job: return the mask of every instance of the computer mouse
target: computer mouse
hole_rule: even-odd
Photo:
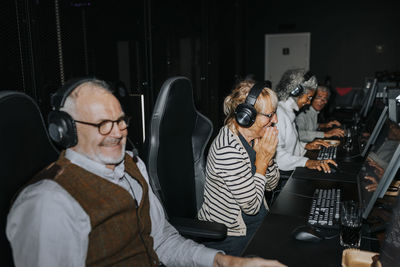
[[[331,173],[331,174],[335,174],[334,173],[338,172],[338,166],[333,165],[329,165]]]
[[[317,230],[314,228],[310,226],[302,226],[295,228],[292,233],[293,238],[297,240],[309,242],[318,242],[324,239],[322,234]]]

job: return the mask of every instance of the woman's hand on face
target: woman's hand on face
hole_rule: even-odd
[[[276,127],[268,127],[264,134],[261,138],[254,139],[254,149],[256,153],[256,159],[255,166],[256,164],[257,173],[259,168],[261,173],[265,174],[266,169],[273,157],[276,152],[278,141],[278,131]]]
[[[328,142],[318,139],[316,140],[306,144],[305,149],[310,150],[317,150],[321,149],[321,146],[327,147],[331,146]]]

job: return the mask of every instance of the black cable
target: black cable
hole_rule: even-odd
[[[143,237],[141,233],[141,225],[139,210],[138,211],[139,206],[132,187],[130,183],[124,173],[123,177],[128,184],[133,197],[133,198],[135,205],[138,229],[139,236],[145,248],[147,256],[148,256],[150,265],[151,265],[152,259],[151,254],[150,254],[146,244]]]
[[[286,192],[290,194],[306,198],[315,199],[319,198],[317,197],[306,195],[300,194],[288,191],[284,191],[286,194]]]
[[[365,239],[375,241],[379,241],[379,239],[378,238],[374,238],[365,236],[361,236],[362,239]]]
[[[335,234],[332,236],[324,236],[325,241],[326,240],[329,240],[335,238],[339,236],[339,234]],[[323,231],[324,230],[320,231],[323,232]]]

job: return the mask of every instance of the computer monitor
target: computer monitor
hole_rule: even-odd
[[[364,99],[365,102],[364,103],[362,107],[361,112],[362,117],[367,117],[368,113],[370,110],[372,106],[375,99],[377,88],[377,78],[375,78],[372,83],[371,87],[368,91]]]
[[[368,98],[369,91],[371,90],[373,82],[373,79],[371,78],[367,78],[365,81],[365,85],[362,90],[363,98],[362,96],[361,107],[359,111],[361,115],[363,112],[366,107],[367,102]]]
[[[385,97],[385,89],[388,90],[391,88],[395,88],[397,85],[397,83],[393,81],[386,81],[382,82],[378,82],[377,85],[376,97],[378,98],[382,98]]]
[[[375,203],[378,197],[383,197],[397,172],[400,166],[400,140],[393,140],[389,139],[389,130],[391,132],[390,121],[386,120],[376,139],[376,141],[368,155],[357,177],[357,181],[359,192],[360,203],[363,208],[363,218],[367,218]]]
[[[400,121],[400,89],[396,88],[397,89],[389,89],[387,95],[388,103],[389,111],[388,109],[389,115],[389,119],[396,123],[399,123]]]
[[[392,212],[392,216],[390,220],[389,224],[385,233],[385,237],[380,253],[379,259],[383,267],[384,266],[398,266],[400,262],[400,196],[397,196],[397,200]]]
[[[367,153],[368,150],[372,144],[374,144],[379,132],[381,131],[382,127],[388,116],[388,108],[387,106],[383,106],[383,110],[378,108],[370,115],[374,115],[376,116],[371,116],[370,121],[371,124],[375,123],[375,125],[372,131],[373,132],[368,132],[370,135],[366,143],[362,149],[360,150],[361,152],[361,156],[364,157]],[[379,113],[379,111],[381,111],[378,119],[376,119],[376,118]],[[368,128],[367,126],[371,127],[371,125],[366,125],[365,129],[366,128]]]

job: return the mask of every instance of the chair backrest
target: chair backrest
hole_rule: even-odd
[[[0,152],[1,176],[0,197],[1,213],[0,217],[1,239],[2,259],[2,266],[12,266],[12,256],[10,246],[5,234],[6,221],[11,202],[15,196],[19,188],[29,181],[33,175],[58,158],[58,151],[52,144],[47,133],[45,125],[40,111],[36,103],[28,96],[22,93],[11,91],[0,91]]]
[[[167,80],[163,85],[160,91],[152,114],[148,140],[147,163],[149,174],[153,188],[160,197],[163,203],[169,217],[173,217],[196,218],[198,208],[202,205],[205,176],[204,172],[205,166],[204,155],[204,151],[211,136],[213,127],[211,121],[197,111],[194,105],[192,85],[189,79],[182,77],[174,77]]]

